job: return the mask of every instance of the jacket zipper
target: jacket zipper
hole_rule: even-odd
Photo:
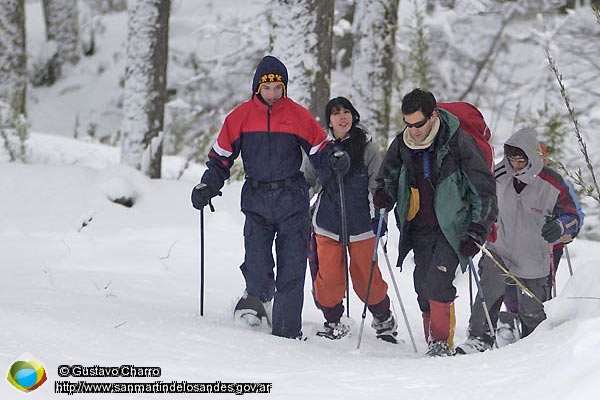
[[[523,213],[523,205],[521,199],[521,193],[517,193],[516,200],[517,204],[516,209],[516,216],[515,221],[519,221],[521,217],[522,218],[525,219],[525,216],[520,216],[525,213]],[[511,240],[511,260],[515,260],[515,249],[514,242],[515,241]],[[515,222],[512,232],[512,238],[516,238],[517,237],[516,233],[517,231],[517,225]]]
[[[268,154],[272,154],[272,147],[270,131],[271,131],[270,124],[270,122],[272,107],[271,105],[268,105],[267,118],[267,130],[268,150],[269,150]],[[272,176],[270,176],[268,180],[272,180]]]

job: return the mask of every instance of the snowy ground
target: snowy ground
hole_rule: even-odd
[[[306,342],[289,341],[234,325],[230,313],[244,286],[238,267],[243,258],[242,216],[239,210],[239,182],[224,187],[224,196],[215,200],[216,213],[206,212],[206,285],[204,318],[198,315],[199,260],[199,215],[190,205],[189,193],[202,174],[202,166],[194,165],[176,180],[184,161],[177,157],[163,158],[163,179],[152,181],[118,165],[120,150],[88,141],[73,141],[77,120],[80,139],[96,124],[97,134],[108,134],[119,128],[121,113],[119,79],[123,72],[125,17],[123,13],[103,16],[104,27],[95,57],[82,60],[71,74],[51,88],[29,89],[28,114],[34,132],[29,140],[30,164],[7,163],[0,147],[0,315],[0,367],[8,368],[24,353],[30,353],[45,366],[48,382],[27,396],[38,399],[74,397],[54,393],[54,381],[79,381],[85,378],[58,377],[59,365],[161,367],[162,375],[157,378],[86,378],[87,382],[254,382],[272,382],[271,395],[249,395],[280,399],[466,399],[589,400],[599,398],[596,382],[600,376],[600,254],[598,242],[578,240],[569,247],[575,273],[571,278],[564,259],[558,274],[558,297],[547,304],[548,319],[527,339],[493,352],[449,359],[426,359],[419,312],[412,286],[412,259],[406,260],[404,272],[394,271],[419,352],[415,356],[394,292],[390,292],[400,324],[402,344],[395,346],[375,340],[368,315],[360,351],[355,350],[362,306],[356,296],[351,296],[351,316],[355,323],[352,337],[335,343],[312,335],[323,319],[312,303],[307,280],[303,331],[311,338]],[[201,3],[187,1],[175,1],[171,40],[174,51],[201,46],[206,40],[198,39],[197,26],[210,30],[202,17],[219,22],[222,15],[242,9],[250,14],[250,4],[237,0]],[[28,51],[34,55],[39,50],[43,36],[40,1],[28,1],[27,6]],[[468,275],[457,276],[458,289],[456,342],[464,341],[469,311]],[[24,396],[6,382],[0,385],[0,399],[20,399]],[[120,395],[96,394],[93,398],[180,398],[175,395]],[[137,202],[132,209],[108,201],[123,194],[136,196]],[[389,251],[394,264],[397,232],[392,228]],[[598,220],[585,221],[597,231]],[[384,278],[391,283],[383,263]],[[206,399],[226,396],[205,395]]]
[[[58,365],[109,366],[158,366],[163,370],[160,378],[86,378],[88,382],[261,382],[273,383],[270,395],[250,395],[282,399],[384,398],[421,399],[597,399],[600,364],[600,279],[598,243],[578,240],[569,246],[575,274],[571,279],[564,259],[558,274],[558,297],[547,304],[548,319],[529,337],[511,346],[482,354],[444,359],[424,359],[425,347],[412,283],[410,258],[403,272],[394,271],[420,354],[415,355],[394,292],[390,292],[400,323],[401,344],[395,346],[375,340],[368,315],[360,351],[355,350],[362,306],[356,297],[351,297],[351,317],[355,322],[354,336],[335,343],[312,335],[323,319],[310,300],[309,282],[305,288],[304,331],[311,339],[302,343],[248,330],[232,323],[231,310],[244,285],[238,267],[243,258],[242,239],[243,218],[239,210],[239,182],[224,187],[224,197],[215,199],[216,213],[206,213],[206,286],[204,318],[198,315],[199,259],[199,214],[190,206],[189,191],[201,174],[201,166],[195,166],[179,180],[150,180],[117,165],[118,149],[45,134],[33,134],[31,141],[31,164],[0,163],[0,186],[3,192],[0,210],[0,343],[0,365],[7,369],[22,353],[29,352],[45,366],[49,381],[28,396],[32,398],[71,398],[54,392],[54,381],[78,381],[84,378],[59,378]],[[457,342],[464,340],[469,311],[467,274],[458,276],[459,297],[457,301]],[[138,201],[132,209],[112,203],[106,198],[134,193]],[[18,399],[24,396],[6,382],[0,385],[0,399]],[[165,176],[174,176],[181,160],[167,158],[164,167]],[[158,398],[152,394],[124,395],[95,394],[94,398]],[[390,243],[396,243],[396,232],[392,228]],[[395,261],[394,245],[390,245],[390,257]]]

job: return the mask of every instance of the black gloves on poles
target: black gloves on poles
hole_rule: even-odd
[[[468,237],[460,243],[459,250],[461,254],[465,257],[472,257],[476,255],[479,251],[478,242],[470,236],[466,236]]]
[[[221,195],[221,191],[215,191],[207,185],[203,183],[200,183],[193,188],[191,195],[191,199],[193,207],[199,210],[203,209],[207,205],[208,205],[211,199],[217,195]]]
[[[334,149],[329,156],[329,163],[334,173],[344,175],[349,171],[351,162],[349,154],[346,151]]]
[[[385,209],[385,212],[389,212],[393,209],[395,202],[387,193],[384,188],[379,188],[381,189],[377,189],[373,195],[373,202],[375,207],[381,209]]]

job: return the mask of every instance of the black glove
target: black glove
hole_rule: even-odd
[[[389,212],[393,209],[395,202],[387,193],[384,188],[379,188],[381,189],[377,189],[373,195],[373,202],[375,207],[381,209],[385,209],[385,212]]]
[[[541,231],[542,236],[547,242],[552,243],[556,242],[563,235],[564,231],[564,225],[560,220],[556,219],[552,219],[545,223]]]
[[[200,183],[193,188],[191,196],[191,199],[193,207],[199,210],[203,209],[207,205],[208,205],[211,199],[217,195],[221,195],[221,192],[212,190],[209,186],[203,183]]]
[[[373,218],[371,221],[371,226],[373,231],[377,236],[377,232],[379,224],[379,218]],[[385,218],[384,219],[382,224],[381,235],[381,236],[385,235],[385,234],[387,231],[387,222]]]
[[[329,162],[332,169],[334,173],[344,175],[349,171],[350,167],[350,162],[351,162],[349,154],[345,151],[341,150],[337,150],[333,149],[335,150],[329,155]]]
[[[465,257],[472,257],[476,255],[479,251],[480,250],[478,246],[479,243],[472,237],[471,236],[467,236],[467,238],[460,243],[459,250],[461,254]]]

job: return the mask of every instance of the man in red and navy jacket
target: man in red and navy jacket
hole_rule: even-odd
[[[245,297],[253,297],[267,306],[273,298],[272,321],[272,335],[293,338],[301,338],[301,319],[309,228],[309,207],[308,186],[300,170],[303,149],[316,169],[331,168],[342,173],[347,172],[350,162],[348,154],[333,153],[325,132],[308,110],[287,97],[287,69],[281,61],[272,56],[265,56],[257,66],[252,85],[252,98],[235,108],[226,118],[216,142],[209,153],[207,164],[208,168],[192,193],[192,203],[195,208],[202,209],[220,190],[230,175],[230,170],[236,158],[241,154],[246,178],[241,195],[241,209],[246,218],[244,229],[245,259],[241,267],[246,283]],[[275,265],[272,249],[274,239],[276,243],[277,274],[275,279],[273,270]]]

